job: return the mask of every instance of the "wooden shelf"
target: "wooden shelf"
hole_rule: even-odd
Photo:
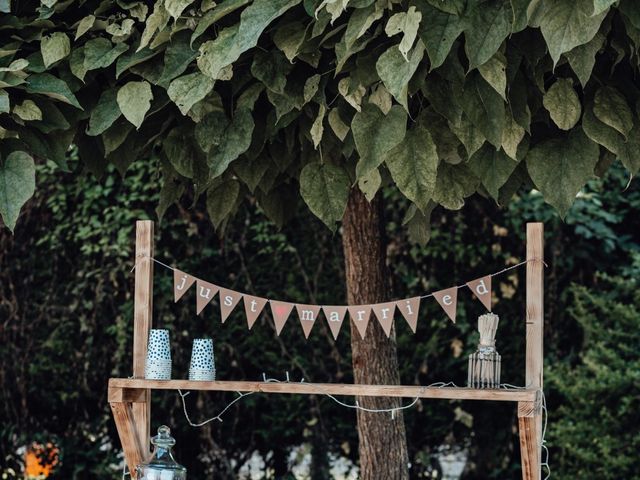
[[[108,382],[111,390],[175,390],[179,389],[184,390],[219,391],[276,393],[287,394],[325,394],[351,396],[362,396],[420,398],[461,400],[480,400],[526,402],[534,402],[536,397],[536,390],[532,389],[514,390],[485,390],[455,387],[433,387],[381,385],[335,384],[305,383],[295,382],[286,383],[241,381],[215,381],[211,382],[182,380],[155,380],[120,378],[113,378]],[[129,395],[132,400],[136,395]]]

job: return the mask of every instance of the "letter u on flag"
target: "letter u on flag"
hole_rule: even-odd
[[[457,287],[452,287],[447,289],[432,293],[435,299],[436,299],[445,312],[454,323],[456,322],[457,302]]]

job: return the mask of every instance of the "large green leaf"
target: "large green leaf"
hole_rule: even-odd
[[[138,82],[134,81],[127,83],[118,90],[117,95],[117,102],[119,107],[125,118],[139,129],[150,106],[153,95],[150,84],[145,81]]]
[[[193,179],[194,183],[203,184],[207,179],[208,172],[206,162],[204,156],[193,143],[191,133],[188,129],[179,127],[171,130],[162,143],[163,150],[171,164],[180,175],[188,178]]]
[[[206,42],[201,46],[198,64],[202,72],[214,79],[218,79],[222,70],[237,60],[242,53],[256,45],[259,37],[269,24],[292,7],[298,4],[302,0],[256,0],[242,12],[239,24],[221,31],[219,35],[215,40]]]
[[[32,157],[26,153],[21,151],[14,151],[8,155],[4,161],[0,162],[0,215],[5,225],[13,232],[19,215],[20,210],[24,204],[33,194],[35,190],[35,165]]]
[[[380,78],[383,82],[386,88],[407,111],[409,110],[407,96],[409,82],[416,71],[424,53],[424,46],[422,41],[418,41],[408,60],[403,56],[396,46],[392,46],[381,55],[376,64],[376,69]]]
[[[544,0],[543,14],[540,20],[540,27],[555,66],[563,53],[568,52],[577,46],[585,44],[592,40],[596,34],[607,12],[603,11],[593,16],[593,0]]]
[[[141,51],[149,44],[156,32],[162,30],[166,25],[170,17],[164,5],[164,2],[155,2],[153,13],[148,17],[145,24],[145,28],[141,37],[137,51]]]
[[[582,126],[587,136],[595,142],[603,146],[608,150],[616,155],[627,169],[635,176],[640,168],[640,124],[636,124],[628,136],[627,140],[616,130],[599,120],[593,113],[593,104],[591,103],[586,105],[582,121]]]
[[[313,162],[306,165],[300,173],[300,194],[311,211],[315,215],[334,232],[336,228],[336,223],[342,219],[346,208],[351,183],[347,172],[341,167],[327,163]]]
[[[47,68],[60,60],[68,56],[71,51],[70,41],[67,35],[62,32],[56,32],[48,36],[43,37],[40,43],[42,57],[45,67]]]
[[[251,2],[251,0],[225,0],[208,12],[199,20],[191,38],[191,45],[200,36],[212,25],[227,15],[244,6]]]
[[[172,81],[169,86],[167,93],[170,99],[176,104],[183,115],[186,115],[195,104],[207,96],[214,86],[214,81],[210,78],[198,72],[182,76]]]
[[[198,51],[191,48],[189,40],[189,32],[180,32],[173,36],[168,46],[165,51],[164,58],[164,62],[162,74],[158,80],[158,84],[164,85],[168,85],[170,81],[182,74],[189,66],[198,55]]]
[[[222,134],[218,143],[211,146],[208,155],[207,160],[211,169],[211,174],[215,177],[221,175],[227,168],[231,162],[249,149],[254,128],[254,121],[251,112],[246,109],[241,109],[236,111],[234,117]]]
[[[599,158],[599,149],[597,144],[592,142],[585,134],[581,128],[574,129],[565,139],[553,139],[542,142],[531,149],[527,157],[527,168],[532,180],[543,195],[546,201],[554,207],[563,218],[573,203],[576,196],[588,180],[594,176],[594,170]]]
[[[434,194],[434,201],[446,208],[452,210],[458,210],[464,206],[464,199],[475,192],[479,182],[477,178],[466,164],[462,164],[452,165],[445,162],[441,162],[438,167],[438,173],[436,183],[436,188]]]
[[[95,108],[92,110],[89,123],[88,135],[93,136],[100,135],[105,131],[120,117],[121,113],[117,101],[117,90],[113,88],[103,92]]]
[[[95,22],[96,18],[94,15],[87,15],[79,22],[76,29],[75,40],[77,40],[92,28]]]
[[[394,105],[386,116],[379,108],[367,103],[362,106],[362,110],[355,115],[352,121],[351,126],[355,142],[360,158],[356,166],[356,174],[358,178],[366,176],[370,171],[376,168],[387,159],[388,152],[401,142],[405,138],[407,116],[405,111],[398,105]]]
[[[464,29],[464,21],[462,17],[444,12],[433,7],[425,2],[419,2],[417,5],[421,12],[424,20],[419,29],[419,34],[426,47],[431,64],[431,69],[435,69],[442,65],[451,50],[452,45]]]
[[[507,102],[506,93],[507,79],[506,75],[507,61],[504,55],[500,52],[496,52],[496,54],[483,64],[478,67],[478,70],[482,76],[496,91]]]
[[[31,99],[26,99],[20,104],[15,105],[13,109],[13,113],[21,119],[25,121],[33,121],[42,120],[42,112],[38,106]]]
[[[469,162],[469,167],[480,180],[482,184],[493,198],[498,201],[500,188],[503,186],[517,166],[517,162],[510,158],[501,150],[497,150],[489,145],[485,144],[480,150],[473,155]]]
[[[497,148],[501,147],[503,131],[505,127],[505,103],[499,94],[478,74],[472,74],[468,77],[462,97],[462,104],[464,111],[470,120],[482,133],[487,140]]]
[[[603,12],[606,12],[609,8],[611,6],[619,0],[592,0],[593,2],[593,10],[592,15],[597,15]]]
[[[207,200],[206,204],[208,213],[213,224],[216,229],[220,228],[226,218],[230,215],[234,208],[240,193],[240,183],[236,180],[226,180],[207,190]]]
[[[291,71],[292,66],[285,56],[280,52],[276,50],[271,52],[263,52],[259,51],[255,54],[251,68],[251,73],[269,89],[277,93],[284,94],[287,81],[286,75]]]
[[[83,62],[85,71],[88,71],[101,68],[105,68],[112,64],[112,63],[129,48],[125,43],[119,43],[114,46],[110,41],[104,38],[97,38],[87,42],[84,46],[84,58]]]
[[[385,162],[398,189],[424,212],[427,208],[435,190],[438,165],[438,156],[435,143],[426,127],[419,123],[407,132],[404,140],[390,151]]]
[[[75,96],[64,81],[48,73],[42,73],[38,74],[30,75],[27,80],[27,92],[32,93],[42,94],[69,104],[81,109],[83,109]]]
[[[385,27],[385,33],[390,37],[400,33],[404,34],[398,48],[403,57],[408,61],[408,54],[414,43],[417,35],[420,22],[422,18],[422,14],[416,10],[416,6],[410,6],[407,12],[400,12],[393,15],[388,21]]]
[[[384,11],[378,3],[363,8],[359,8],[354,10],[349,19],[343,38],[345,48],[349,50],[353,47],[358,39],[361,38],[372,25],[383,16]]]
[[[595,94],[593,111],[597,118],[602,122],[616,130],[626,137],[633,127],[633,115],[625,98],[618,90],[612,87],[606,86],[599,89]]]
[[[573,87],[573,81],[568,78],[559,78],[549,89],[545,94],[543,98],[543,105],[549,113],[551,118],[558,127],[563,130],[569,130],[575,126],[580,118],[581,112],[581,106],[580,101]]]
[[[165,0],[164,5],[167,11],[174,19],[178,19],[182,14],[187,7],[195,1],[193,0]]]
[[[10,110],[10,102],[8,93],[4,90],[0,90],[0,113],[8,113]]]
[[[596,55],[602,47],[606,37],[598,32],[588,43],[576,47],[564,54],[568,60],[571,67],[584,87],[590,79],[596,59]]]
[[[470,13],[464,30],[465,34],[465,50],[469,59],[469,69],[473,69],[487,62],[498,50],[503,41],[511,33],[512,13],[510,2],[503,0],[491,0],[483,2],[476,2]]]

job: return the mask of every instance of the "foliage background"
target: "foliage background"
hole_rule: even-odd
[[[20,219],[14,237],[4,230],[0,237],[0,417],[0,466],[4,473],[19,468],[18,447],[34,440],[56,439],[64,458],[57,479],[118,478],[119,446],[106,401],[106,378],[131,375],[133,226],[137,218],[154,218],[158,187],[153,165],[138,162],[125,178],[111,171],[103,181],[57,174],[51,164],[38,169],[39,191]],[[537,192],[521,191],[508,209],[496,209],[492,201],[478,198],[458,212],[435,209],[431,242],[424,249],[410,242],[400,225],[404,199],[386,191],[390,260],[396,297],[432,290],[499,269],[524,256],[524,222],[544,220],[547,234],[546,306],[545,329],[547,396],[550,413],[548,440],[554,477],[568,479],[586,474],[601,479],[639,478],[634,460],[640,437],[630,426],[638,423],[638,275],[640,267],[638,248],[640,189],[617,167],[604,178],[591,181],[563,223]],[[298,301],[339,302],[344,298],[340,241],[303,209],[283,231],[275,228],[257,207],[243,208],[223,241],[214,234],[201,199],[192,209],[171,208],[157,230],[157,257],[208,279],[241,290]],[[357,458],[355,415],[323,398],[300,396],[251,396],[229,411],[224,422],[194,431],[184,421],[177,394],[154,394],[153,424],[169,423],[178,438],[178,455],[194,478],[235,478],[239,465],[255,450],[273,453],[268,462],[279,478],[286,478],[288,450],[304,442],[312,445],[316,478],[327,478],[325,452]],[[351,381],[347,328],[335,344],[323,322],[317,326],[307,343],[292,320],[279,339],[265,317],[248,333],[241,312],[221,326],[215,306],[198,319],[189,298],[175,305],[171,300],[171,275],[159,267],[155,276],[155,324],[171,328],[177,375],[183,375],[188,367],[190,339],[203,334],[214,336],[220,378],[257,379],[263,374],[327,381]],[[464,479],[520,478],[516,412],[512,406],[461,402],[421,402],[406,414],[413,479],[436,466],[434,454],[440,445],[469,448],[470,456]],[[402,382],[421,384],[451,380],[464,385],[467,357],[478,341],[473,325],[483,306],[461,294],[458,325],[452,325],[434,302],[425,301],[416,336],[399,320],[399,353]],[[523,270],[495,279],[496,310],[501,316],[497,347],[504,357],[504,381],[523,383]],[[203,395],[188,400],[190,408],[199,419],[218,410],[233,396]]]

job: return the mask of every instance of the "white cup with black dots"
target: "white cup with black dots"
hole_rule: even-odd
[[[214,381],[216,376],[214,355],[213,346],[213,340],[209,338],[201,338],[199,339],[194,339],[189,372],[189,380],[196,381]]]
[[[150,330],[145,367],[145,378],[157,380],[171,380],[171,375],[172,363],[169,339],[169,331],[165,329],[152,329]]]

